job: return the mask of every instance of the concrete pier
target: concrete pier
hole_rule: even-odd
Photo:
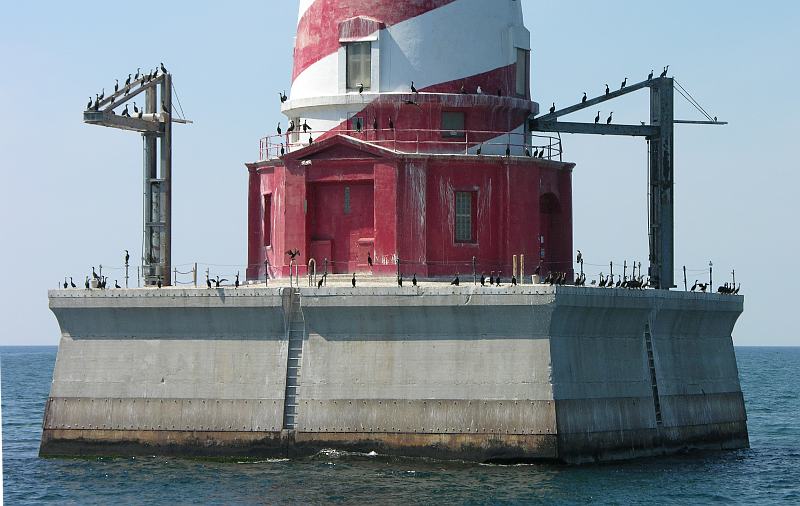
[[[693,448],[747,448],[746,416],[730,332],[743,309],[742,297],[675,292],[539,286],[488,287],[427,285],[422,287],[232,288],[208,289],[76,290],[50,291],[50,304],[63,332],[42,431],[41,455],[101,455],[166,454],[188,456],[287,456],[307,454],[325,448],[482,461],[543,459],[575,463],[662,454]],[[290,341],[290,331],[300,333],[302,340]]]

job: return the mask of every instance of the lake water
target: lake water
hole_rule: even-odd
[[[41,459],[37,457],[44,405],[49,392],[56,347],[22,348],[1,346],[4,497],[7,505],[51,503],[66,504],[262,504],[266,503],[417,504],[447,503],[466,504],[654,504],[761,503],[800,504],[800,348],[736,348],[748,415],[751,449],[732,452],[715,452],[612,464],[581,466],[535,465],[501,466],[322,452],[312,458],[253,462],[208,462],[164,458],[88,459]]]

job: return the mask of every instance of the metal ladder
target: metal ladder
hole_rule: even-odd
[[[654,406],[657,426],[662,426],[663,424],[657,381],[652,342],[652,338],[649,325],[646,325],[644,335],[649,367]]]
[[[296,421],[298,406],[298,393],[302,360],[303,343],[305,334],[305,323],[301,305],[300,291],[293,290],[291,294],[290,312],[288,322],[288,355],[286,373],[286,382],[284,404],[283,429],[293,431],[296,427]]]

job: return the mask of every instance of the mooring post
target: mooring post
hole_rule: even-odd
[[[516,277],[517,275],[517,255],[513,255],[512,258],[512,277]]]
[[[712,261],[709,261],[709,290],[713,290],[713,265]]]

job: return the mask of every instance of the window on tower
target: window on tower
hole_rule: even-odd
[[[455,193],[455,242],[460,243],[472,243],[476,242],[475,224],[476,223],[475,208],[476,192],[472,191],[459,191]]]
[[[346,44],[346,70],[347,74],[346,81],[348,91],[358,91],[363,84],[363,90],[369,90],[371,86],[371,42],[357,42]]]
[[[272,194],[264,195],[264,205],[263,226],[263,230],[264,246],[268,247],[272,245],[271,241],[272,223],[271,217],[272,205]]]
[[[527,97],[528,91],[528,82],[530,70],[529,67],[529,51],[521,48],[517,48],[516,75],[516,95],[523,97]]]
[[[442,136],[448,138],[465,138],[465,112],[460,112],[446,111],[442,113]]]

